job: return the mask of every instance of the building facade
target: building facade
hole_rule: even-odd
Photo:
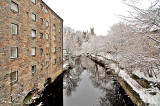
[[[4,105],[4,106],[12,104],[17,105],[21,104],[24,98],[28,92],[36,88],[41,89],[43,88],[45,83],[46,79],[50,78],[53,80],[62,72],[63,60],[63,19],[59,17],[56,13],[41,0],[0,0],[0,95],[0,104]]]

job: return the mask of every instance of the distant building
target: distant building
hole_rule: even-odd
[[[87,37],[87,33],[85,32],[83,32],[83,38],[85,39]]]
[[[0,104],[6,106],[10,104],[16,105],[20,105],[28,92],[36,88],[41,89],[43,88],[43,84],[45,83],[46,79],[50,78],[53,80],[62,72],[63,60],[62,61],[63,51],[63,19],[59,17],[56,13],[41,0],[1,0],[0,3],[0,95]]]
[[[95,31],[94,33],[94,28],[90,28],[90,32],[86,31],[88,32],[84,31],[83,30],[82,37],[85,42],[87,42],[89,39],[90,38],[94,36],[96,36]]]
[[[94,28],[90,28],[90,31],[91,35],[95,35]]]

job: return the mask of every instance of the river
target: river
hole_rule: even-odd
[[[65,73],[63,79],[63,106],[127,106],[128,104],[128,100],[127,101],[122,97],[124,97],[120,91],[122,91],[122,89],[118,83],[115,77],[112,75],[110,70],[109,69],[105,69],[102,67],[98,65],[89,59],[85,57],[83,57],[75,60],[75,64],[73,69]],[[130,106],[132,104],[130,103],[129,103]]]
[[[37,99],[36,105],[40,103],[41,102],[46,106],[132,106],[133,104],[125,93],[124,91],[116,79],[116,76],[113,76],[110,70],[111,69],[105,69],[89,59],[85,57],[81,57],[76,59],[73,64],[74,64],[72,69],[65,72],[63,75],[59,76],[55,82],[49,86],[44,90],[43,95],[38,101]]]

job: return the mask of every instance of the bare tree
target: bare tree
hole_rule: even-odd
[[[136,27],[136,31],[139,33],[143,34],[144,35],[150,39],[158,43],[160,43],[160,39],[159,35],[157,36],[158,33],[156,32],[159,32],[160,28],[160,0],[150,0],[150,2],[151,2],[149,7],[147,8],[146,9],[136,5],[132,0],[125,0],[125,2],[123,2],[133,10],[131,11],[129,11],[130,16],[121,16],[121,18],[122,18],[128,22]]]

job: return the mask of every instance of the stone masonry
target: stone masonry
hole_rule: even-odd
[[[11,104],[18,105],[22,104],[24,98],[28,92],[36,88],[42,89],[47,78],[52,78],[52,82],[62,71],[62,67],[63,61],[62,62],[63,52],[63,19],[59,17],[56,13],[41,0],[0,0],[0,95],[0,104],[6,106]],[[17,31],[19,32],[16,34],[11,33],[11,24],[14,24],[18,26]],[[15,53],[17,57],[11,59],[11,47],[16,47],[17,52]],[[11,3],[15,3],[18,8],[18,12],[11,9]],[[32,48],[35,48],[35,55],[31,55],[33,51],[32,52]],[[32,36],[32,30],[36,31],[35,32],[35,37]],[[34,16],[35,20],[32,19]],[[32,2],[35,1],[35,3]]]

